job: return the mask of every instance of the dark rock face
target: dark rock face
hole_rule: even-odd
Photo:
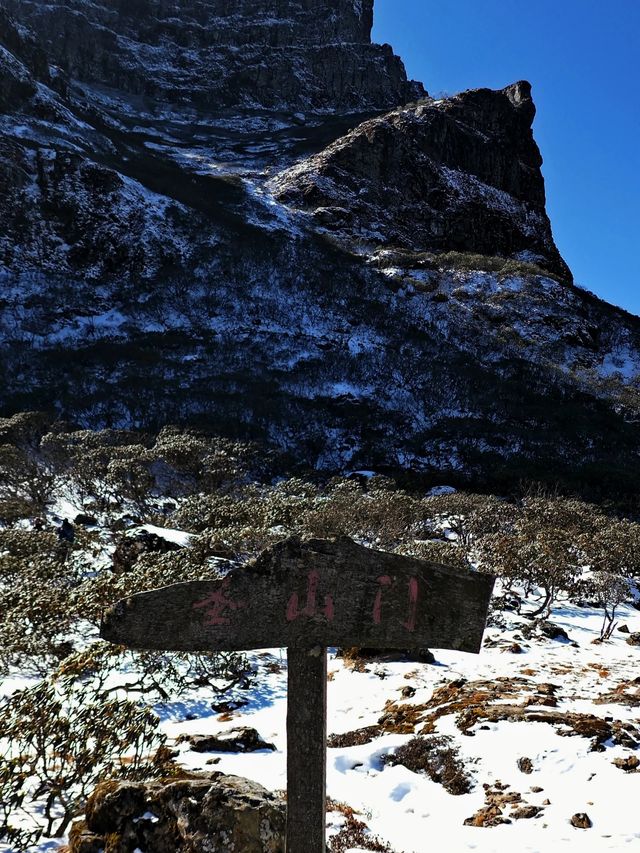
[[[86,811],[86,820],[75,823],[70,834],[69,853],[97,853],[107,847],[113,853],[128,853],[137,848],[155,853],[209,853],[235,850],[244,853],[283,853],[286,811],[284,802],[257,784],[243,778],[216,773],[176,781],[147,783],[107,782],[99,785],[89,799]]]
[[[372,0],[126,0],[0,0],[0,412],[46,410],[84,426],[160,427],[169,422],[198,422],[225,434],[266,440],[318,469],[418,469],[461,478],[536,479],[567,477],[635,488],[640,469],[636,376],[640,376],[640,322],[571,285],[546,217],[540,155],[530,130],[534,109],[528,85],[521,82],[499,92],[481,90],[405,106],[425,91],[409,83],[391,49],[370,44]]]
[[[541,171],[542,159],[530,129],[535,113],[529,83],[519,82],[501,91],[473,90],[443,101],[430,101],[369,120],[319,154],[276,177],[271,184],[279,200],[296,208],[313,212],[317,221],[334,232],[416,250],[456,250],[530,259],[566,279],[571,276],[554,243],[545,209],[545,190]]]
[[[358,110],[392,106],[423,93],[421,85],[407,82],[403,65],[388,46],[372,45],[370,36],[373,18],[373,0],[283,0],[267,3],[262,0],[140,0],[49,2],[45,0],[5,0],[10,11],[28,21],[43,41],[55,62],[73,77],[89,83],[102,84],[136,95],[168,102],[191,103],[200,107],[261,106],[280,108]]]

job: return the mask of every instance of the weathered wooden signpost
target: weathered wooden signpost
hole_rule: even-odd
[[[183,583],[136,595],[117,603],[104,616],[101,637],[132,648],[181,651],[246,650],[287,646],[288,654],[287,773],[287,853],[325,853],[327,646],[409,650],[432,647],[479,653],[494,578],[390,553],[372,551],[344,538],[333,540],[301,540],[292,538],[275,545],[251,563],[218,580]]]

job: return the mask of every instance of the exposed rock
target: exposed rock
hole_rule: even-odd
[[[316,109],[362,110],[394,105],[425,93],[420,84],[408,83],[404,67],[388,45],[372,45],[373,0],[356,4],[348,0],[281,0],[271,5],[250,0],[176,0],[169,4],[156,0],[132,0],[128,2],[50,2],[46,0],[4,0],[9,10],[33,27],[58,65],[72,76],[88,83],[107,85],[127,93],[168,102],[191,103],[199,107],[262,107],[297,110]]]
[[[640,731],[634,724],[609,717],[603,718],[595,715],[556,710],[558,686],[550,683],[536,683],[528,679],[503,677],[490,681],[469,681],[458,679],[436,688],[428,702],[419,705],[401,704],[389,700],[379,721],[382,731],[399,734],[414,733],[429,734],[435,732],[437,721],[443,716],[456,713],[456,724],[462,733],[472,733],[476,726],[506,720],[514,722],[542,722],[554,726],[560,736],[575,736],[591,738],[593,750],[605,749],[608,741],[630,748],[636,748],[640,739]]]
[[[529,83],[521,82],[500,91],[484,89],[470,91],[442,101],[429,101],[368,121],[319,154],[276,177],[270,185],[281,201],[295,208],[316,213],[323,226],[340,233],[415,250],[450,250],[535,259],[541,266],[565,278],[571,277],[555,246],[546,214],[544,184],[540,168],[543,161],[530,129],[535,112]]]
[[[145,553],[155,553],[162,554],[180,550],[182,546],[147,530],[141,529],[125,534],[117,543],[112,559],[112,569],[115,573],[119,574],[131,571],[139,557]]]
[[[523,819],[528,819],[536,817],[543,811],[543,808],[538,806],[527,805],[514,810],[510,813],[510,817],[516,820]]]
[[[248,704],[248,700],[242,699],[236,699],[234,700],[230,700],[216,701],[211,703],[212,710],[216,713],[226,715],[232,714]]]
[[[155,853],[210,853],[214,851],[241,850],[245,853],[283,853],[286,810],[284,802],[255,783],[238,777],[212,773],[173,781],[143,783],[107,782],[99,785],[89,799],[86,811],[86,820],[74,824],[70,834],[70,853],[96,853],[107,846],[110,853],[128,853],[137,848]]]
[[[201,753],[210,752],[253,752],[263,750],[276,750],[275,745],[265,742],[254,728],[247,727],[238,727],[216,735],[187,735],[184,740],[189,743],[191,750]]]
[[[85,513],[80,513],[75,516],[73,522],[75,525],[88,526],[94,526],[98,524],[96,517]]]
[[[637,772],[640,767],[640,758],[634,755],[626,758],[620,758],[614,759],[613,764],[617,767],[627,772]]]
[[[584,829],[593,827],[592,821],[586,813],[576,813],[571,817],[570,822],[573,827]]]
[[[546,620],[537,620],[528,625],[523,626],[522,633],[528,640],[537,635],[549,639],[569,641],[570,639],[566,631],[560,626]]]
[[[617,630],[621,633],[629,634],[630,630],[626,624],[625,624],[618,626]]]
[[[479,810],[476,814],[464,821],[465,825],[484,827],[496,826],[505,823],[510,823],[514,820],[529,819],[536,817],[543,812],[543,807],[530,805],[523,801],[522,795],[518,792],[507,790],[509,786],[497,781],[491,785],[484,783],[486,805]],[[503,817],[504,808],[508,806],[512,807],[508,818]]]
[[[361,647],[345,650],[339,650],[339,655],[344,655],[346,651],[350,660],[375,661],[395,662],[398,661],[412,661],[427,664],[432,664],[436,662],[434,654],[428,649],[400,650],[385,650]]]
[[[540,633],[547,638],[551,639],[570,640],[569,636],[564,628],[548,621],[540,621],[537,626]]]
[[[640,646],[640,632],[635,632],[637,633],[632,633],[628,636],[626,640],[627,644],[634,646]]]
[[[533,764],[530,758],[526,757],[520,757],[517,762],[518,769],[525,774],[531,774],[533,771]]]
[[[633,707],[640,707],[640,677],[630,681],[624,681],[616,685],[614,688],[599,696],[594,700],[596,704],[605,704],[616,703]]]
[[[503,812],[498,806],[490,805],[481,808],[471,817],[464,820],[464,825],[487,828],[493,827],[498,825],[512,823],[509,819],[503,817]]]

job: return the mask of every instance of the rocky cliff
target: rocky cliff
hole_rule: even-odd
[[[545,190],[541,170],[542,158],[531,129],[535,111],[528,82],[519,82],[501,91],[475,90],[441,101],[426,100],[416,106],[406,107],[366,122],[318,154],[277,176],[269,185],[281,202],[312,213],[317,221],[345,236],[374,239],[382,232],[386,242],[414,250],[458,250],[500,255],[533,261],[568,280],[572,276],[555,246],[545,208]]]
[[[640,321],[576,288],[554,243],[546,210],[541,156],[531,131],[535,110],[527,82],[498,91],[477,90],[436,102],[410,81],[391,49],[370,44],[372,3],[320,0],[187,1],[0,0],[0,351],[4,381],[0,393],[3,413],[44,407],[86,425],[158,425],[167,421],[198,422],[227,433],[257,436],[293,452],[298,461],[324,468],[369,467],[447,472],[447,476],[570,477],[620,483],[639,474]]]
[[[115,0],[47,2],[40,0],[6,0],[6,8],[36,31],[51,57],[69,76],[89,83],[105,85],[129,94],[168,104],[190,104],[199,108],[254,107],[336,110],[375,109],[392,106],[424,93],[420,84],[408,83],[402,62],[385,46],[371,44],[373,0],[153,0]]]

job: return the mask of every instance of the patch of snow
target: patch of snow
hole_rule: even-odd
[[[458,491],[453,487],[445,485],[441,485],[431,488],[427,493],[428,497],[447,495],[453,494]]]
[[[129,532],[129,536],[139,530],[144,530],[174,544],[180,545],[182,547],[189,547],[193,539],[193,535],[186,532],[172,529],[159,527],[149,524],[144,524],[141,527]]]

